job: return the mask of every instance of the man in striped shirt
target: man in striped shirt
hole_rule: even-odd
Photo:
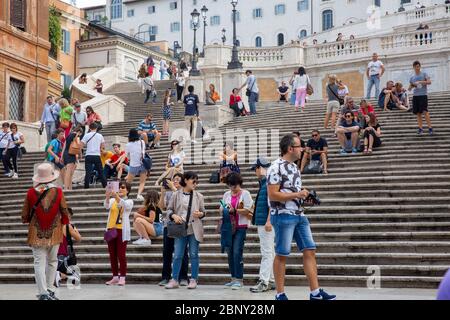
[[[137,127],[138,132],[143,140],[144,140],[147,146],[148,146],[150,141],[153,144],[149,147],[151,148],[156,148],[160,147],[160,141],[161,135],[158,131],[154,122],[152,122],[153,118],[153,114],[148,114],[144,120],[140,122],[138,128]]]

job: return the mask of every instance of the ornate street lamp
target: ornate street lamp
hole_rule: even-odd
[[[224,27],[222,30],[222,39],[221,37],[223,45],[225,45],[226,39],[226,30]]]
[[[196,10],[198,9],[194,9],[194,10],[191,14],[192,20],[192,24],[194,31],[194,39],[193,50],[192,63],[192,67],[189,74],[191,76],[199,76],[200,72],[197,68],[197,57],[196,36],[196,32],[199,26],[199,21],[200,13]]]
[[[208,9],[204,4],[203,7],[201,9],[201,13],[203,20],[204,25],[203,32],[203,45],[202,56],[203,58],[205,53],[206,39],[206,31],[207,21],[206,23]]]
[[[242,64],[239,60],[238,53],[237,45],[236,26],[236,7],[238,3],[238,0],[232,0],[231,3],[233,7],[233,41],[232,58],[231,62],[228,63],[228,69],[242,69],[243,65]]]

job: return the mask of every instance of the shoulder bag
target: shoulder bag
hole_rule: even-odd
[[[323,172],[323,168],[320,160],[312,160],[312,154],[310,154],[310,161],[308,165],[309,166],[306,166],[304,170],[304,174],[320,174]]]
[[[104,239],[106,242],[110,242],[117,238],[118,234],[117,230],[116,228],[112,228],[105,231],[104,235]],[[120,220],[121,214],[123,214],[124,209],[122,207],[119,211],[118,217],[117,217],[115,225],[119,224]]]
[[[345,103],[344,99],[340,98],[337,93],[336,93],[332,90],[330,85],[328,85],[329,90],[331,91],[334,96],[338,99],[339,103],[341,106],[345,104]]]
[[[69,148],[68,154],[73,156],[77,155],[81,153],[82,146],[80,140],[77,134],[74,138],[74,139],[70,145]]]
[[[314,89],[312,85],[311,84],[309,76],[307,74],[307,94],[309,95],[313,95],[314,93]]]
[[[178,224],[173,221],[169,221],[167,224],[167,234],[169,238],[174,238],[174,239],[186,237],[187,235],[188,224],[189,224],[191,214],[193,197],[193,192],[191,192],[189,200],[189,203],[187,213],[186,221],[182,221],[184,222],[180,224]]]
[[[69,225],[66,225],[66,232],[67,246],[68,256],[60,255],[58,257],[58,262],[57,271],[67,274],[69,266],[73,266],[77,264],[77,260],[73,247],[73,243],[72,238],[70,234]]]
[[[141,146],[141,161],[146,170],[149,171],[152,169],[152,158],[147,154],[143,148],[144,148],[142,144],[142,140],[140,140]]]
[[[49,191],[49,190],[53,188],[49,188],[49,189],[44,190],[32,208],[30,212],[29,222],[31,222],[32,218],[34,215],[37,208],[43,199]]]

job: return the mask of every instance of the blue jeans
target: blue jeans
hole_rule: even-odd
[[[165,71],[161,71],[160,69],[160,79],[163,80],[164,80],[164,77],[166,73]]]
[[[372,88],[374,84],[375,86],[375,97],[377,100],[380,94],[380,80],[378,77],[378,75],[372,75],[374,76],[370,76],[370,78],[368,82],[367,93],[366,98],[369,99],[370,99]]]
[[[56,125],[54,121],[50,121],[52,122],[46,122],[45,125],[47,139],[47,143],[52,141],[52,135],[56,130]]]
[[[199,249],[199,241],[197,241],[194,234],[181,238],[175,239],[175,245],[172,276],[172,279],[179,279],[179,275],[181,270],[181,266],[187,244],[189,244],[189,259],[191,263],[191,278],[197,280],[199,272],[199,255],[198,257]]]
[[[256,103],[258,99],[258,94],[253,92],[252,91],[248,99],[250,110],[251,115],[256,114]]]
[[[230,273],[232,278],[243,280],[244,263],[243,258],[244,242],[246,238],[247,229],[236,229],[236,231],[232,238],[232,248],[225,248],[228,256],[228,261]]]
[[[292,240],[296,241],[298,249],[302,252],[305,250],[316,250],[316,245],[313,239],[309,222],[306,216],[283,214],[271,215],[271,222],[274,228],[275,234],[275,251],[277,256],[289,256],[291,249]]]

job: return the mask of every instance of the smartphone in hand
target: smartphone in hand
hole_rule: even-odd
[[[111,191],[112,192],[118,193],[119,191],[119,181],[109,181],[107,184],[107,190]]]

